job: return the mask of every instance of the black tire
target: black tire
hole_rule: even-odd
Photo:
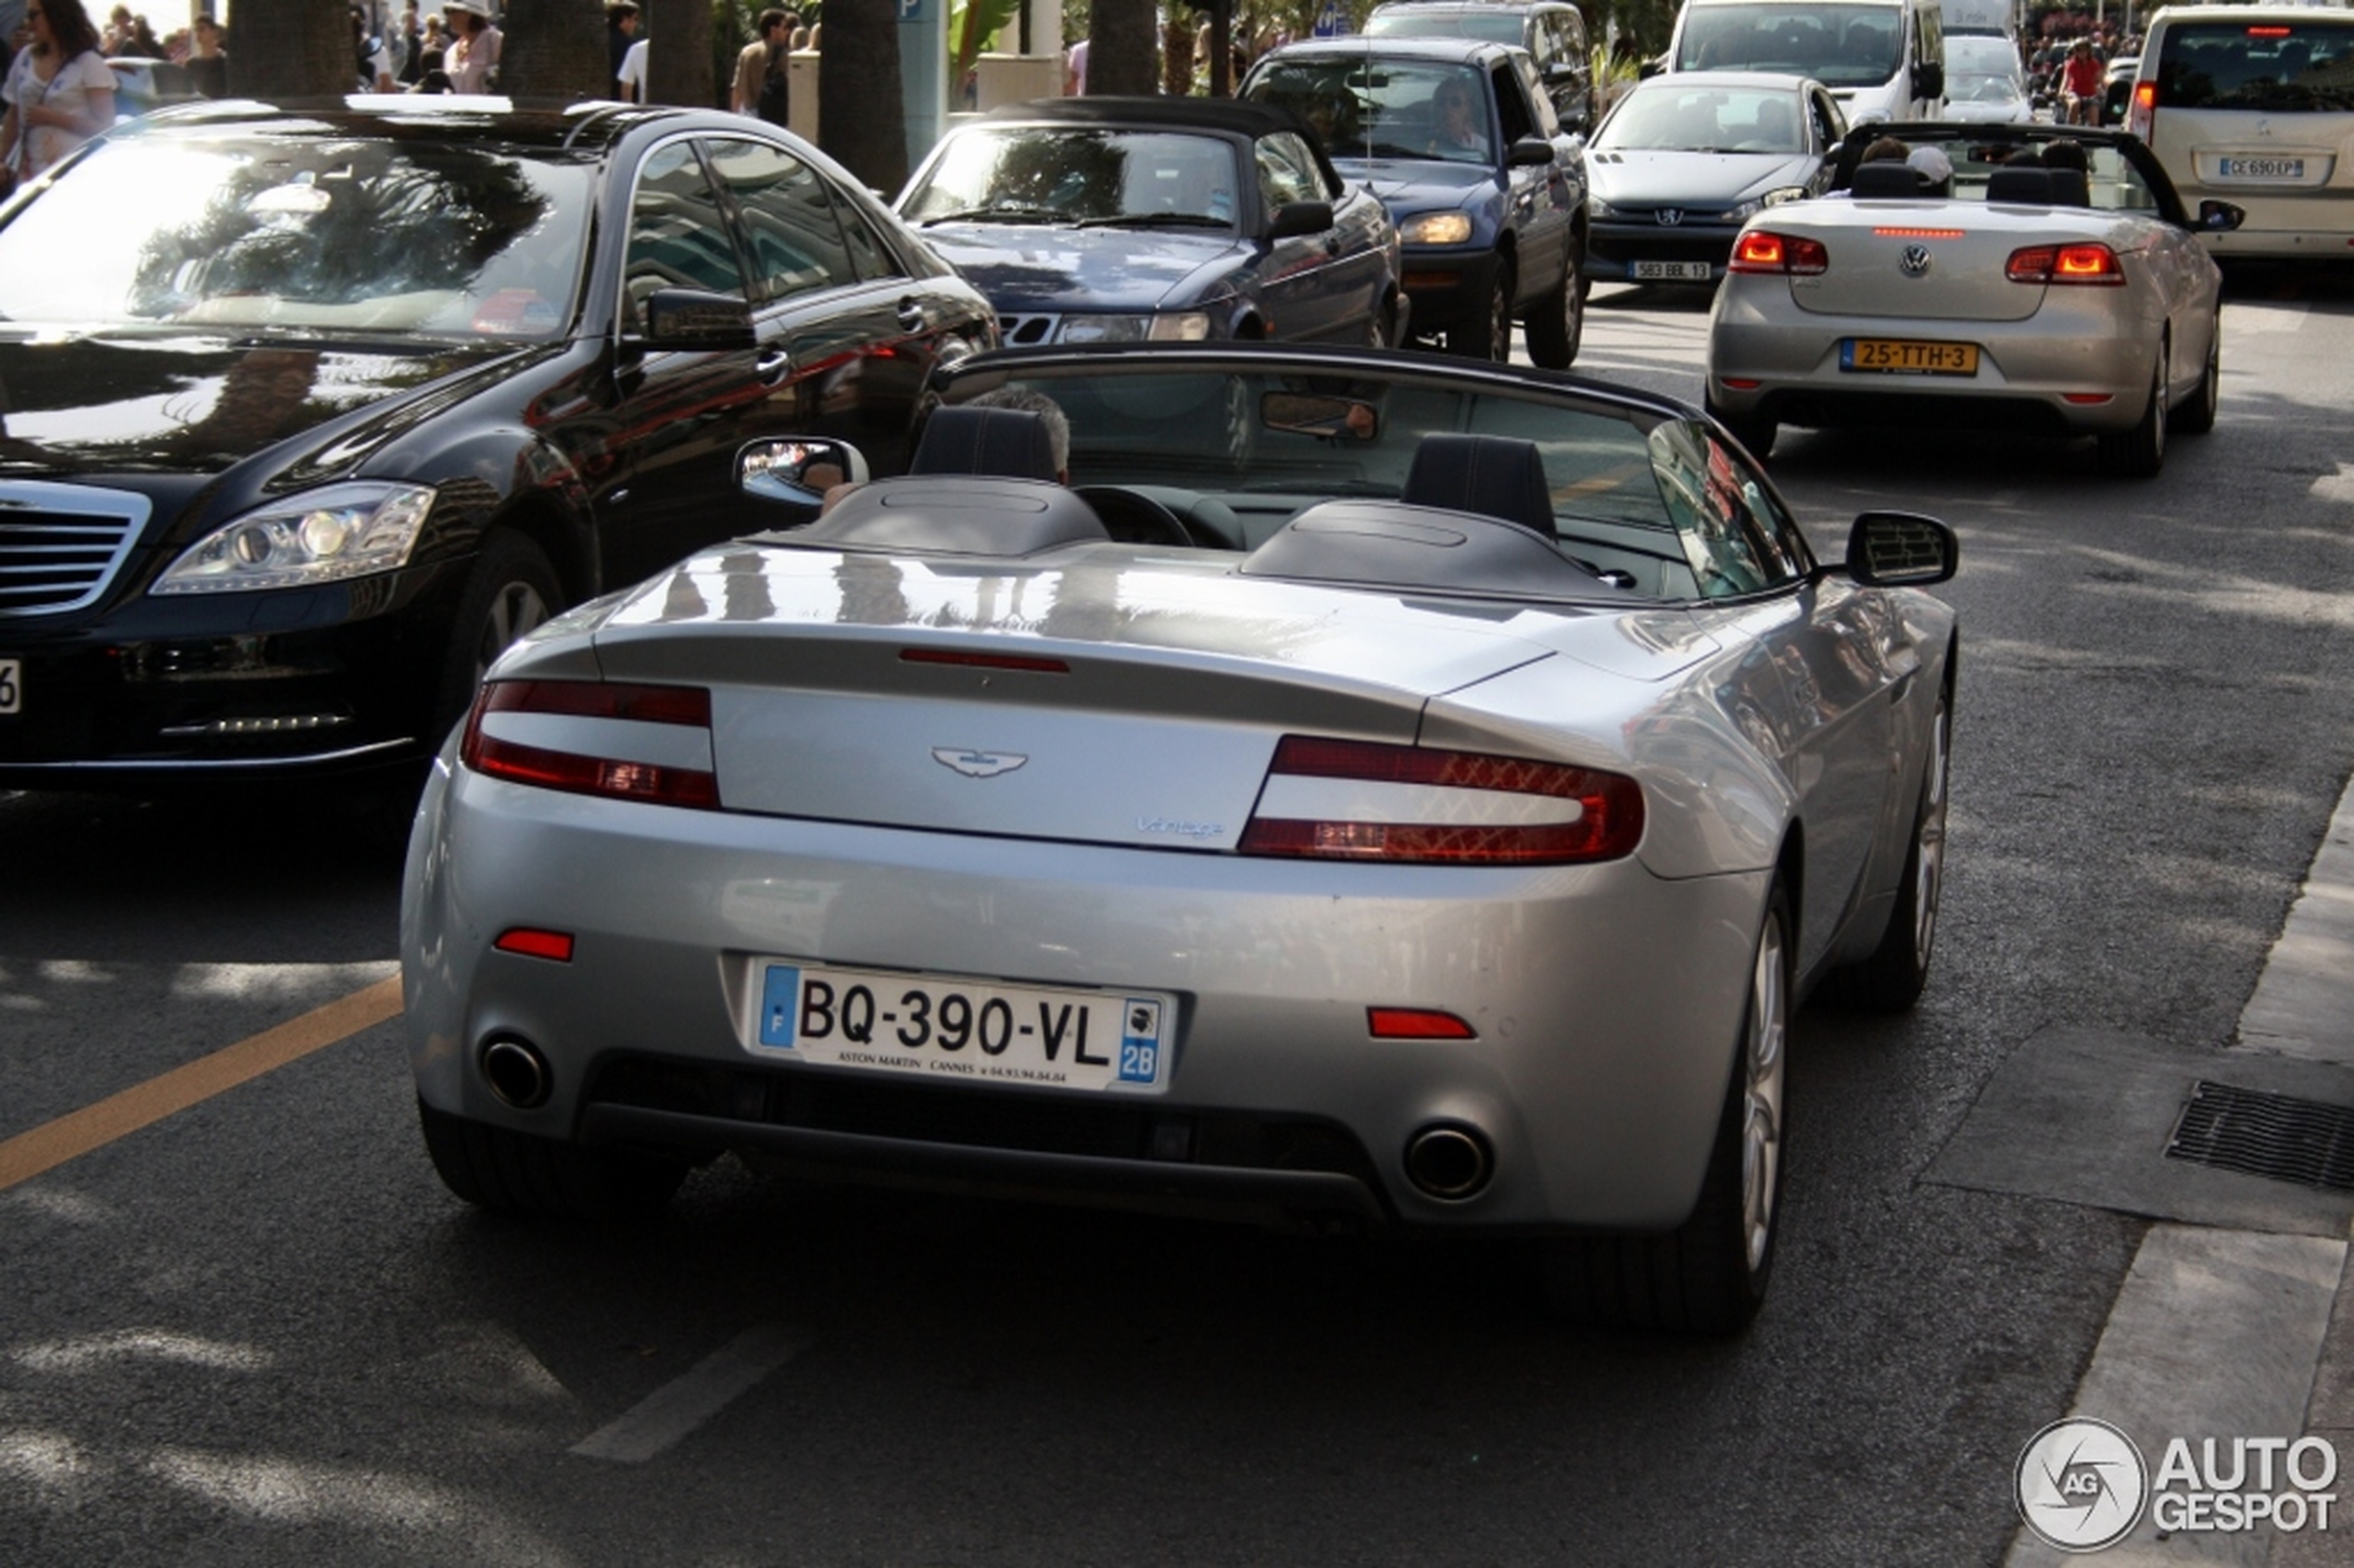
[[[1581,285],[1582,247],[1573,242],[1562,285],[1541,300],[1525,322],[1525,337],[1531,360],[1539,367],[1554,371],[1571,368],[1581,347],[1586,291]]]
[[[1509,265],[1500,261],[1491,288],[1485,316],[1470,318],[1447,329],[1445,344],[1449,354],[1502,363],[1510,360],[1513,280]]]
[[[1778,423],[1770,417],[1755,414],[1737,414],[1720,408],[1711,400],[1706,405],[1706,412],[1730,433],[1753,459],[1763,462],[1769,457],[1778,435]]]
[[[1946,797],[1951,720],[1949,694],[1941,693],[1932,721],[1931,744],[1898,893],[1885,933],[1870,956],[1826,975],[1823,985],[1825,998],[1841,1006],[1874,1012],[1900,1012],[1912,1007],[1925,987],[1933,950],[1936,920],[1942,894],[1947,810]]]
[[[1725,1335],[1744,1328],[1762,1303],[1773,1269],[1786,1112],[1786,1066],[1793,976],[1788,898],[1778,882],[1770,890],[1753,964],[1752,982],[1723,1111],[1696,1205],[1683,1224],[1665,1234],[1597,1238],[1563,1238],[1546,1244],[1545,1283],[1551,1304],[1560,1316],[1585,1326]]]
[[[662,1212],[690,1169],[687,1163],[621,1150],[587,1147],[486,1124],[436,1109],[420,1099],[418,1106],[424,1144],[437,1174],[449,1190],[465,1202],[496,1212],[541,1218],[588,1220],[645,1220]]]
[[[2200,381],[2188,399],[2172,413],[2173,432],[2184,435],[2204,435],[2214,429],[2220,400],[2220,348],[2221,326],[2220,316],[2211,325],[2208,352]]]
[[[526,537],[501,530],[488,535],[461,599],[446,656],[437,719],[436,740],[466,713],[484,673],[507,646],[554,614],[565,603],[560,581],[545,555]]]
[[[2165,384],[2166,348],[2162,344],[2153,371],[2147,402],[2142,418],[2130,431],[2098,436],[2098,462],[2103,473],[2117,477],[2147,478],[2156,476],[2162,468],[2166,449],[2169,418]]]

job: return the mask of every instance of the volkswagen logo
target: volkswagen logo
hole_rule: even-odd
[[[1932,261],[1931,253],[1926,246],[1917,244],[1905,246],[1900,259],[1900,270],[1904,275],[1917,278],[1926,275],[1930,270]]]
[[[1684,214],[1682,209],[1658,209],[1655,214],[1658,224],[1662,226],[1678,226],[1682,221]]]
[[[933,759],[963,776],[977,778],[988,778],[1020,768],[1029,760],[1026,754],[987,752],[961,748],[941,747],[930,750]]]

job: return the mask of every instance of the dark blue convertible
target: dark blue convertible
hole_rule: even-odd
[[[1097,96],[1009,105],[949,133],[910,179],[896,206],[937,252],[990,297],[1007,345],[1279,338],[1392,345],[1403,327],[1398,236],[1377,198],[1342,181],[1304,123],[1280,108],[1221,100]]]

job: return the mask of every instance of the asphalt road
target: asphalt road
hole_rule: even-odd
[[[1950,874],[1936,976],[1917,1012],[1893,1023],[1811,1009],[1799,1019],[1781,1255],[1772,1299],[1745,1338],[1708,1344],[1567,1332],[1546,1321],[1509,1251],[1335,1239],[765,1181],[727,1161],[695,1176],[664,1224],[622,1234],[487,1220],[444,1195],[420,1150],[396,1023],[374,1026],[0,1192],[0,1562],[45,1563],[1223,1563],[1973,1564],[1998,1560],[2015,1529],[2008,1470],[2025,1438],[2064,1411],[2143,1227],[2108,1210],[1960,1190],[1922,1179],[1998,1064],[2043,1029],[2099,1027],[2195,1053],[2226,1041],[2354,761],[2354,286],[2271,272],[2234,279],[2218,430],[2179,442],[2157,482],[2102,480],[2083,445],[1957,436],[1786,436],[1772,470],[1833,556],[1856,510],[1902,506],[1944,516],[1965,546]],[[0,797],[0,1143],[359,990],[393,972],[397,854],[366,826],[285,798],[176,806]],[[1580,368],[1698,398],[1704,297],[1601,289]]]

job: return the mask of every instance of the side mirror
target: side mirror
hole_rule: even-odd
[[[2203,199],[2200,204],[2196,227],[2202,232],[2228,232],[2237,230],[2246,220],[2246,209],[2234,204],[2216,199]]]
[[[836,484],[867,482],[871,473],[861,452],[848,443],[831,438],[782,437],[759,440],[744,447],[737,454],[736,470],[740,492],[757,499],[811,509],[821,504],[827,490]]]
[[[1929,62],[1916,66],[1915,97],[1932,99],[1942,98],[1945,92],[1944,68],[1942,63]]]
[[[1927,587],[1951,579],[1958,566],[1958,541],[1952,529],[1940,521],[1923,515],[1894,512],[1867,512],[1857,517],[1851,530],[1846,560],[1841,570],[1856,583],[1869,587]]]
[[[1275,240],[1300,235],[1323,233],[1334,226],[1334,210],[1330,201],[1300,201],[1285,204],[1277,209],[1270,222],[1269,237]]]
[[[749,305],[740,297],[685,288],[667,288],[655,291],[642,304],[643,328],[639,336],[643,347],[653,349],[715,351],[746,350],[756,346]]]
[[[1551,143],[1543,137],[1529,135],[1516,140],[1508,150],[1507,164],[1512,167],[1529,166],[1540,167],[1552,165],[1556,160],[1556,152]]]

